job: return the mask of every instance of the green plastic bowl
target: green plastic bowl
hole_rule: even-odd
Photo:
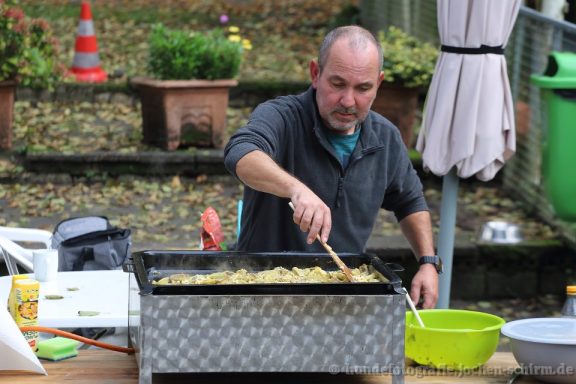
[[[418,311],[426,328],[421,328],[412,312],[406,312],[405,355],[419,364],[441,369],[461,370],[476,368],[486,363],[496,350],[498,345],[500,330],[505,323],[502,318],[486,313],[465,310],[434,309]]]

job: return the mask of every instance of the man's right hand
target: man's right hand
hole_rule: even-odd
[[[311,245],[319,234],[323,242],[327,242],[330,234],[332,224],[331,219],[331,213],[330,209],[320,198],[307,188],[302,188],[292,195],[291,200],[295,208],[293,218],[294,222],[299,225],[300,229],[304,232],[308,232],[307,243]]]
[[[311,245],[319,234],[323,241],[327,242],[331,229],[331,213],[329,207],[313,192],[303,183],[280,167],[270,156],[261,151],[257,150],[247,154],[238,161],[236,168],[237,175],[245,184],[256,190],[268,193],[284,198],[290,198],[295,207],[294,222],[300,226],[301,230],[308,233],[307,242]]]

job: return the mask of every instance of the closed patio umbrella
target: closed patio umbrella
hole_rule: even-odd
[[[440,277],[439,308],[447,308],[449,304],[458,184],[458,177],[466,178],[474,176],[483,181],[490,181],[515,152],[515,133],[513,103],[503,52],[518,14],[521,0],[437,0],[437,15],[439,33],[442,49],[428,93],[424,111],[423,125],[418,137],[416,148],[422,155],[424,169],[440,176],[444,176],[440,217],[440,230],[438,242],[438,254],[444,259],[445,273]]]

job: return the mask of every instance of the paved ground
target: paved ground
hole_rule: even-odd
[[[181,247],[197,247],[200,215],[208,206],[213,206],[220,216],[228,242],[234,242],[236,234],[237,200],[241,198],[242,186],[233,178],[225,176],[200,176],[194,179],[175,176],[151,178],[129,176],[109,177],[73,178],[67,175],[42,176],[32,175],[22,178],[17,182],[0,184],[0,225],[43,228],[51,231],[59,221],[68,217],[95,214],[108,216],[116,225],[134,228],[134,245],[138,249],[160,246]],[[526,239],[534,240],[553,239],[555,234],[548,226],[524,213],[517,204],[496,185],[469,184],[462,187],[459,197],[456,235],[460,241],[475,242],[484,223],[491,220],[504,220],[520,225]],[[401,232],[392,214],[382,211],[373,232],[374,238],[385,237],[394,242]],[[439,211],[441,195],[437,185],[428,185],[425,192],[431,210],[435,228],[439,228]]]

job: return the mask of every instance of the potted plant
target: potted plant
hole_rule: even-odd
[[[379,40],[383,49],[384,60],[383,65],[384,79],[380,87],[372,108],[390,120],[400,129],[404,143],[410,149],[413,145],[414,127],[419,95],[427,89],[433,75],[438,54],[437,48],[410,35],[392,25],[386,32],[379,32]]]
[[[222,148],[226,143],[226,113],[228,104],[229,88],[238,85],[234,77],[238,74],[241,62],[243,49],[249,49],[249,43],[239,37],[237,27],[228,28],[235,34],[227,36],[222,28],[205,32],[191,32],[170,29],[161,24],[156,24],[152,29],[149,39],[149,50],[148,69],[152,77],[137,77],[130,80],[139,89],[142,105],[143,129],[143,142],[169,150],[173,150],[186,145],[207,146]]]
[[[26,17],[24,13],[17,5],[17,0],[0,0],[0,149],[10,149],[12,145],[12,125],[15,89],[17,85],[31,88],[52,90],[54,86],[64,73],[63,67],[57,63],[58,43],[53,36],[51,29],[47,22],[42,19],[33,19]]]

